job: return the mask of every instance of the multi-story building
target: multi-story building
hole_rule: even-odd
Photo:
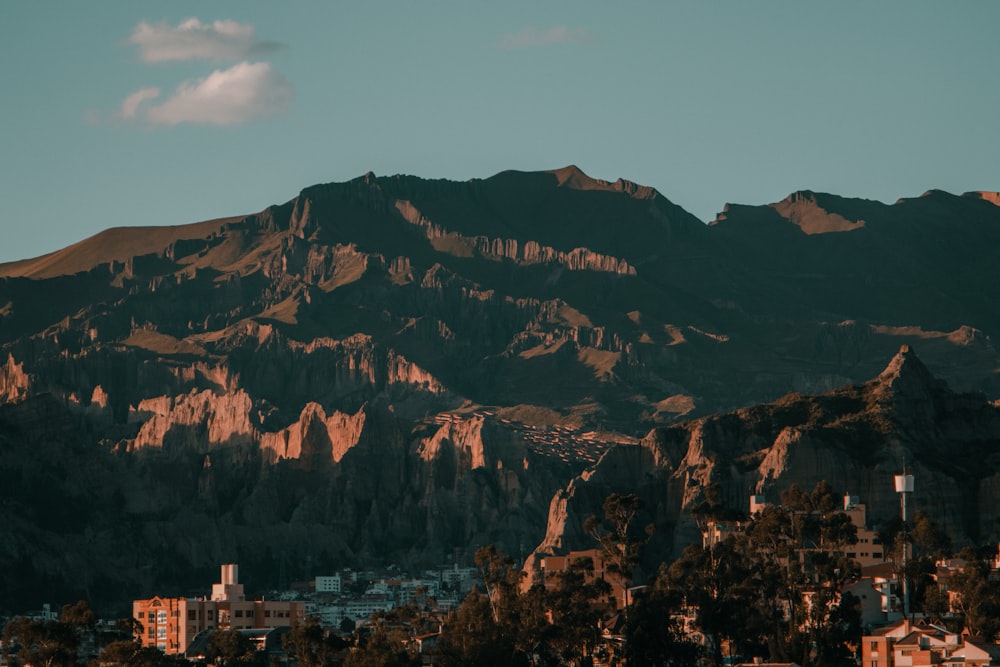
[[[844,498],[843,509],[857,529],[857,543],[847,547],[846,556],[854,560],[862,567],[883,563],[886,559],[883,546],[880,541],[877,532],[867,528],[866,506],[860,502],[858,497],[847,494]]]
[[[319,576],[315,577],[314,586],[315,593],[320,594],[326,593],[339,594],[342,592],[343,584],[343,578],[339,573],[331,576]]]
[[[304,603],[297,601],[283,601],[247,600],[244,591],[244,586],[238,582],[238,565],[225,563],[221,569],[221,581],[213,585],[211,598],[163,598],[158,596],[145,600],[134,600],[132,616],[142,623],[143,630],[139,639],[144,647],[155,647],[168,654],[184,653],[196,635],[202,631],[216,628],[225,629],[260,629],[292,626],[304,618]]]

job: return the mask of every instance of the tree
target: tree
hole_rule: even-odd
[[[491,545],[476,550],[475,561],[482,575],[485,592],[472,591],[445,624],[437,650],[436,663],[443,665],[503,665],[507,667],[529,663],[529,657],[551,628],[545,617],[548,603],[544,589],[536,587],[522,595],[519,584],[524,573],[510,559]]]
[[[251,666],[261,661],[252,642],[237,630],[214,629],[209,637],[205,653],[207,662],[223,667]]]
[[[593,514],[584,522],[584,528],[599,544],[609,565],[606,569],[619,575],[622,579],[625,596],[624,603],[626,610],[629,604],[628,593],[634,569],[638,563],[641,551],[655,530],[652,524],[647,525],[644,538],[635,536],[632,524],[642,505],[641,499],[634,493],[623,496],[613,492],[604,501],[603,508],[606,521],[610,523],[610,530],[606,530],[601,521]]]
[[[555,575],[556,585],[549,591],[544,591],[544,605],[547,609],[550,621],[539,639],[569,664],[579,664],[586,656],[591,655],[600,637],[598,626],[606,606],[599,603],[606,599],[612,587],[601,579],[594,579],[594,566],[591,558],[577,558],[563,571]]]
[[[133,640],[119,640],[110,643],[101,650],[99,657],[101,664],[108,665],[112,665],[116,667],[128,667],[134,664],[134,659],[142,645]]]
[[[754,576],[753,564],[746,549],[746,540],[731,537],[707,550],[696,544],[686,548],[679,559],[666,570],[657,586],[668,589],[681,600],[681,606],[695,611],[695,623],[705,638],[707,657],[717,663],[722,661],[722,648],[725,643],[738,654],[754,654],[761,649],[764,624],[760,618],[761,611],[757,601],[762,599],[760,578]]]
[[[35,667],[74,667],[78,656],[79,639],[70,625],[56,621],[41,621],[18,616],[5,626],[3,635],[4,651],[10,665],[22,665],[29,664]],[[11,652],[11,647],[16,647],[15,651]]]
[[[315,617],[308,617],[303,621],[295,624],[289,632],[282,639],[282,644],[286,651],[297,660],[300,667],[325,667],[335,663],[337,657],[347,646],[346,642],[334,636],[327,634]]]
[[[97,618],[96,614],[85,600],[80,600],[74,604],[67,604],[62,607],[59,621],[75,627],[84,628],[93,628],[96,624]]]
[[[666,568],[662,568],[654,583],[636,596],[633,605],[633,610],[626,623],[625,657],[628,664],[648,665],[652,667],[692,667],[700,662],[702,647],[687,637],[677,619],[684,611],[682,598],[670,584],[669,575]]]
[[[111,665],[115,667],[190,667],[190,662],[180,656],[163,654],[160,650],[153,647],[143,647],[139,642],[132,640],[120,640],[109,643],[100,653],[99,660],[102,665]]]
[[[409,637],[396,630],[390,630],[386,625],[383,618],[374,617],[370,635],[363,643],[348,654],[344,661],[344,667],[419,667],[421,663],[421,657],[407,647]]]
[[[966,629],[973,635],[979,635],[990,641],[994,640],[1000,632],[1000,582],[990,578],[991,564],[986,550],[965,549],[959,554],[967,563],[953,578],[950,588],[957,593],[954,609],[962,615]]]

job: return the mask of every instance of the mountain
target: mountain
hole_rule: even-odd
[[[7,605],[85,594],[126,596],[178,592],[204,581],[222,560],[236,560],[263,585],[275,585],[283,565],[293,579],[363,562],[435,563],[492,542],[514,555],[526,555],[544,536],[550,498],[605,453],[661,427],[776,399],[791,392],[818,393],[874,377],[902,343],[917,347],[925,364],[957,390],[1000,396],[1000,356],[992,344],[1000,319],[1000,205],[990,192],[955,196],[935,191],[890,205],[802,190],[771,206],[730,206],[707,226],[654,190],[626,181],[600,181],[570,167],[549,172],[507,172],[466,182],[373,176],[306,188],[289,202],[252,214],[175,227],[111,229],[51,255],[0,265],[0,505],[11,531],[0,552]]]
[[[905,468],[916,480],[911,504],[945,527],[955,544],[995,542],[1000,535],[1000,402],[987,400],[981,393],[956,393],[932,374],[908,345],[904,345],[880,374],[868,382],[814,395],[790,394],[774,402],[654,429],[639,444],[617,446],[552,498],[545,536],[528,562],[532,568],[542,555],[593,547],[593,538],[582,528],[587,517],[596,513],[609,493],[637,493],[644,505],[636,525],[654,524],[658,528],[648,549],[655,559],[678,551],[689,543],[701,541],[694,510],[709,499],[705,490],[712,488],[713,502],[746,515],[752,495],[762,496],[766,502],[778,503],[782,491],[795,484],[808,491],[824,480],[837,492],[859,496],[867,507],[868,520],[878,527],[899,516],[899,501],[892,479]]]

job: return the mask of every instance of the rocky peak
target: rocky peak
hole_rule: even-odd
[[[556,177],[559,187],[581,190],[593,190],[624,193],[636,199],[655,199],[660,195],[654,188],[639,185],[633,182],[620,178],[613,182],[592,178],[575,165],[568,166],[548,172]]]
[[[778,212],[781,216],[800,227],[805,234],[817,234],[852,231],[865,226],[864,220],[850,220],[838,213],[827,210],[821,203],[815,192],[807,190],[794,192],[779,203],[772,204],[771,208]]]
[[[909,400],[926,399],[945,388],[944,382],[934,377],[909,345],[904,344],[879,376],[872,381],[874,392],[877,396]]]

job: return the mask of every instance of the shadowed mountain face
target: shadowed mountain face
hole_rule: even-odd
[[[814,393],[874,377],[903,342],[916,345],[929,368],[955,388],[1000,396],[1000,358],[991,341],[1000,325],[1000,208],[989,192],[957,197],[936,191],[891,205],[802,191],[768,207],[730,206],[708,227],[655,191],[626,181],[600,182],[571,167],[552,172],[508,172],[464,183],[366,175],[350,182],[312,186],[291,201],[256,214],[177,227],[113,229],[42,258],[0,265],[0,476],[17,483],[0,484],[0,498],[15,527],[0,560],[14,574],[10,586],[42,577],[94,594],[113,573],[121,595],[143,595],[206,580],[221,560],[234,559],[272,585],[282,562],[296,579],[367,559],[427,564],[492,541],[514,554],[525,553],[544,535],[549,498],[609,446],[679,420],[775,399],[791,391]],[[10,600],[33,599],[29,585]],[[67,544],[92,545],[75,555]]]

